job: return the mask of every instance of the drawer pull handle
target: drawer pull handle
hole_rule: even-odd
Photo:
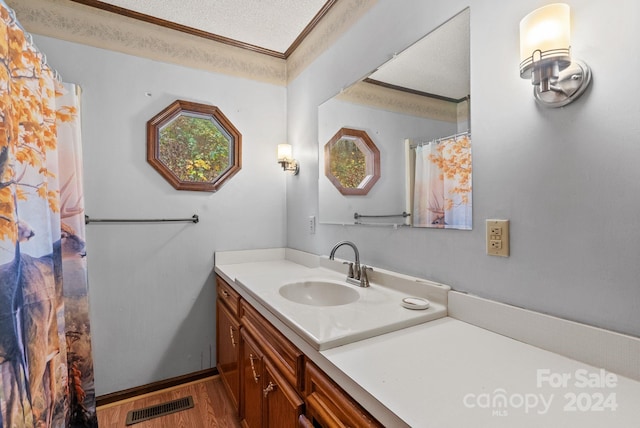
[[[236,342],[234,336],[234,330],[232,326],[230,326],[229,329],[231,342],[233,347],[235,348],[236,346]]]
[[[230,295],[226,290],[222,290],[222,294],[225,298],[230,296]]]
[[[254,380],[256,384],[259,382],[260,375],[257,374],[255,368],[254,363],[254,359],[258,359],[259,358],[252,355],[254,354],[250,354],[249,357]]]
[[[277,386],[277,385],[271,382],[269,382],[269,383],[265,389],[263,390],[263,394],[265,398],[267,397],[270,392],[274,390]]]

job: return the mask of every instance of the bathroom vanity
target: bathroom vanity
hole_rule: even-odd
[[[293,426],[306,423],[312,426],[314,422],[323,426],[335,426],[340,423],[350,426],[380,426],[375,420],[280,332],[244,299],[239,296],[225,280],[218,278],[218,322],[217,327],[218,367],[223,383],[228,391],[245,426],[270,426],[274,427]]]
[[[266,250],[257,252],[216,254],[217,292],[217,364],[219,372],[244,424],[248,426],[292,426],[307,423],[311,426],[381,426],[379,422],[336,382],[332,375],[321,369],[329,363],[320,357],[320,351],[446,316],[446,297],[449,287],[426,281],[418,286],[413,278],[393,278],[400,288],[394,289],[379,285],[391,279],[389,273],[375,270],[371,277],[377,279],[367,288],[346,284],[347,269],[340,261],[322,260],[318,257],[298,252],[287,252],[295,261],[286,259],[282,250]],[[397,303],[409,295],[413,296],[421,295],[430,299],[430,307],[424,310],[407,310]],[[241,263],[233,263],[235,255],[246,260]]]
[[[451,427],[480,426],[503,427],[569,426],[592,427],[601,426],[634,427],[640,417],[640,389],[639,340],[564,321],[451,291],[450,287],[422,279],[373,268],[369,289],[346,284],[347,267],[340,261],[288,249],[216,252],[217,296],[217,368],[245,426],[376,426]],[[625,355],[608,359],[606,370],[616,370],[618,374],[605,372],[596,352],[584,357],[591,365],[575,360],[582,348],[567,346],[563,355],[539,348],[556,346],[551,343],[538,343],[535,335],[528,336],[535,346],[524,342],[528,331],[541,327],[552,329],[560,342],[567,333],[575,343],[591,338],[609,347],[612,356],[618,350]],[[429,309],[410,310],[400,304],[404,295],[429,300]],[[319,293],[300,296],[299,289],[311,290],[321,286]],[[335,293],[331,287],[349,286],[356,294],[339,289]]]

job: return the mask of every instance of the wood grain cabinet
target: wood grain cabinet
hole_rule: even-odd
[[[242,358],[241,381],[241,418],[244,426],[252,428],[257,427],[295,427],[304,409],[304,403],[299,393],[299,388],[304,355],[253,308],[241,299],[241,321],[242,327],[241,340]]]
[[[267,359],[265,362],[265,374],[263,394],[264,399],[263,404],[264,408],[263,419],[265,427],[295,427],[299,417],[303,412],[304,406],[304,402],[293,387],[282,377],[276,366]]]
[[[237,293],[229,284],[218,278],[217,309],[217,367],[225,385],[236,406],[243,426],[249,428],[275,427],[279,428],[312,427],[318,428],[349,427],[378,427],[382,426],[309,359],[278,330]]]
[[[251,337],[244,328],[241,333],[242,358],[241,363],[242,377],[241,375],[242,383],[240,413],[243,426],[248,427],[262,427],[263,409],[262,402],[264,374],[264,358],[262,353]]]
[[[217,369],[228,392],[234,404],[236,411],[239,411],[240,383],[239,361],[240,355],[240,333],[239,310],[240,296],[227,284],[218,278],[217,285],[216,318],[216,353]]]
[[[305,367],[306,419],[300,420],[300,427],[307,423],[314,427],[330,428],[337,427],[383,427],[322,371],[310,361],[306,361]]]

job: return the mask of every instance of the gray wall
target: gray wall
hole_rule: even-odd
[[[215,250],[279,247],[285,245],[285,176],[276,162],[276,144],[286,140],[286,88],[153,61],[49,38],[37,37],[35,42],[66,81],[78,83],[83,88],[82,108],[86,214],[95,218],[164,218],[200,216],[199,224],[91,224],[87,226],[88,263],[96,390],[100,395],[215,366],[215,290],[213,276],[213,256]],[[243,146],[242,169],[216,193],[177,191],[146,163],[146,121],[177,99],[217,105],[241,133]]]
[[[498,3],[490,0],[406,0],[380,2],[286,88],[175,66],[39,36],[35,41],[66,80],[82,85],[86,213],[93,217],[181,217],[199,213],[199,225],[89,225],[87,233],[96,387],[98,396],[215,365],[213,255],[216,250],[288,246],[324,255],[338,239],[351,239],[358,244],[365,263],[440,281],[464,291],[594,325],[640,336],[640,221],[638,217],[640,185],[640,104],[633,97],[640,93],[638,47],[638,6],[634,0],[618,0],[614,3],[572,0],[574,54],[593,66],[594,84],[580,101],[560,110],[539,109],[533,101],[530,84],[518,76],[518,20],[545,2],[530,0]],[[317,106],[452,15],[471,5],[471,61],[472,127],[474,151],[474,231],[416,230],[319,225],[315,235],[308,234],[307,217],[318,213],[318,175]],[[216,194],[176,191],[145,162],[145,122],[177,98],[217,105],[243,134],[243,169]],[[507,218],[511,219],[511,258],[487,257],[484,250],[484,219]],[[282,173],[274,160],[276,144],[287,139],[294,145],[294,156],[302,163],[299,177]]]
[[[519,78],[519,21],[525,14],[549,2],[526,0],[514,2],[481,0],[407,0],[378,2],[355,26],[288,86],[288,135],[302,168],[300,175],[287,180],[288,247],[326,255],[337,240],[350,239],[357,244],[364,263],[431,279],[451,285],[454,289],[640,337],[640,104],[636,98],[640,94],[638,49],[640,6],[634,0],[600,1],[568,1],[572,8],[572,48],[574,56],[589,63],[595,76],[591,88],[580,100],[562,109],[541,109],[535,104],[530,83]],[[430,30],[468,5],[471,9],[471,124],[473,145],[474,231],[385,229],[350,226],[319,225],[315,236],[308,233],[305,219],[318,212],[317,106]],[[511,219],[511,258],[485,256],[485,219],[500,218]]]

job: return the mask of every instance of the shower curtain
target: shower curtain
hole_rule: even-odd
[[[84,235],[82,173],[80,143],[79,90],[73,85],[60,83],[6,4],[0,0],[0,428],[45,427],[97,427],[88,308],[88,295]]]
[[[435,141],[416,147],[415,171],[413,205],[413,227],[420,227],[472,229],[471,155],[471,140],[469,134],[464,134]]]

